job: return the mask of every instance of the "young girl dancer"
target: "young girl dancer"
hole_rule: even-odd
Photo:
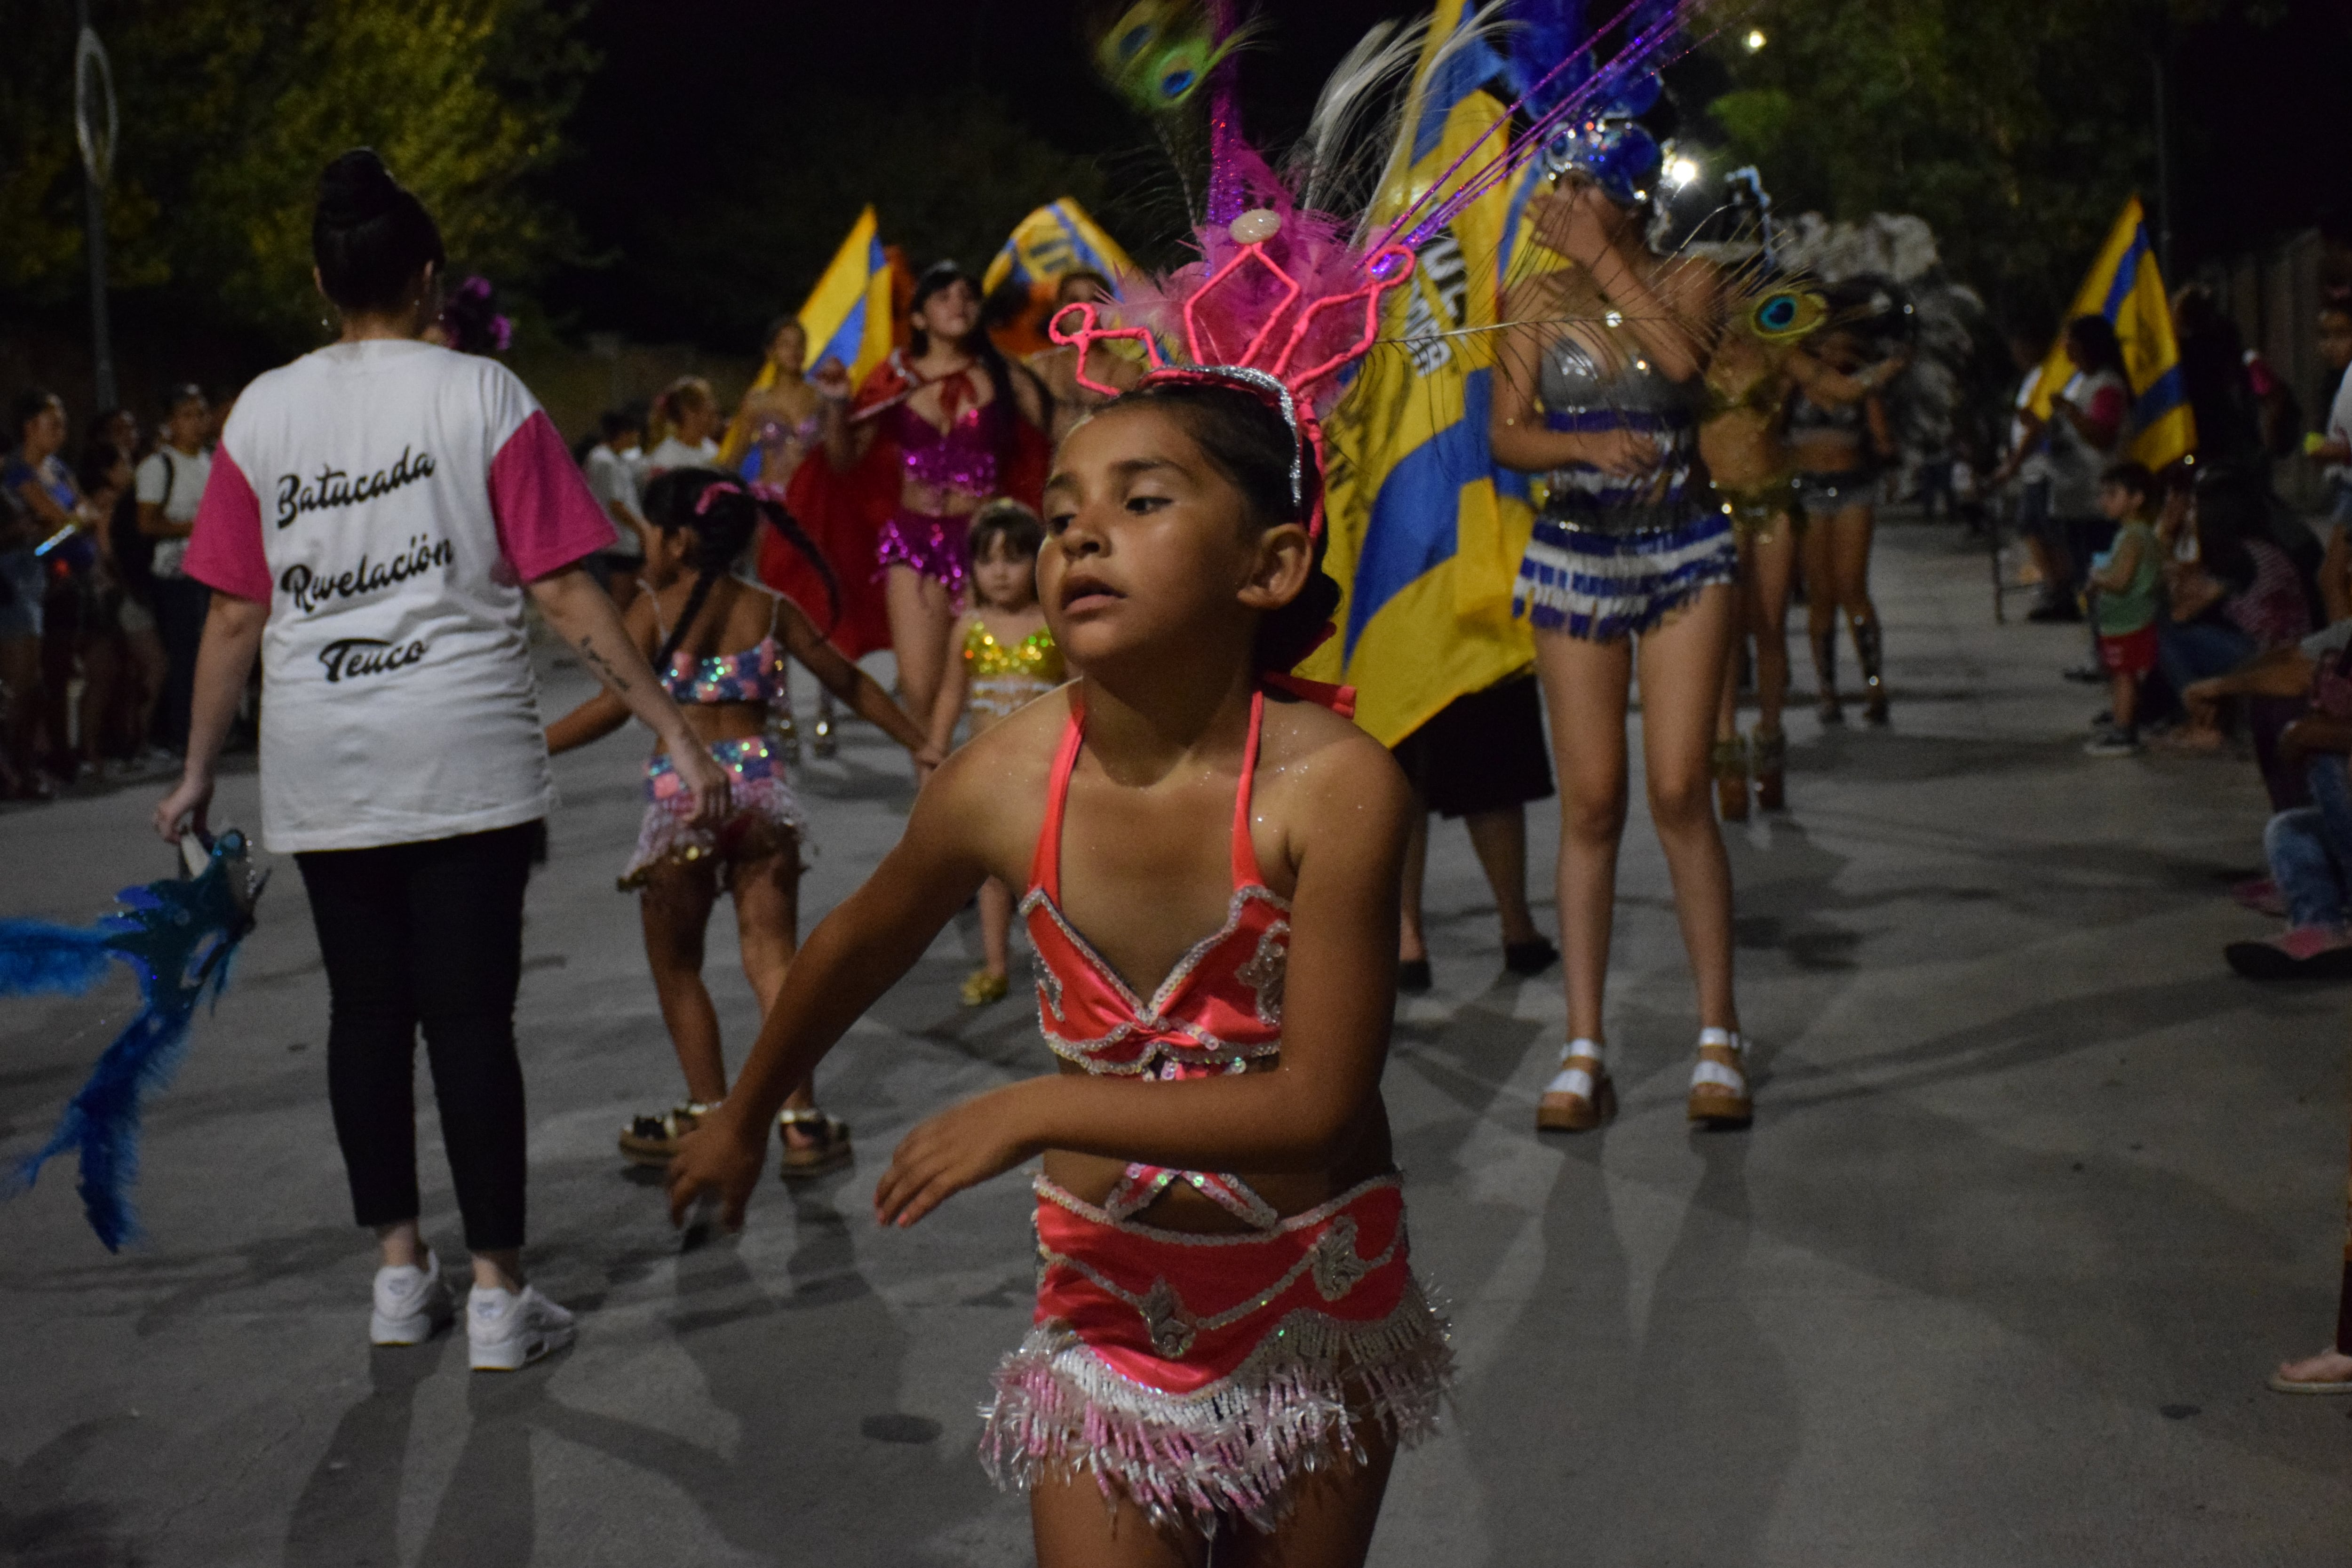
[[[1037,575],[1049,622],[1081,679],[999,722],[949,761],[919,797],[906,837],[868,882],[814,931],[730,1097],[685,1143],[670,1172],[674,1212],[714,1186],[737,1221],[758,1173],[765,1119],[990,875],[1026,888],[1021,907],[1039,954],[1040,1023],[1061,1070],[976,1098],[924,1121],[903,1141],[875,1196],[881,1223],[911,1226],[955,1193],[1044,1153],[1036,1222],[1042,1270],[1034,1329],[1001,1369],[982,1441],[996,1474],[1030,1490],[1036,1551],[1045,1568],[1202,1562],[1214,1538],[1223,1562],[1362,1563],[1396,1447],[1430,1428],[1450,1365],[1444,1325],[1410,1274],[1400,1190],[1378,1087],[1393,1006],[1399,876],[1411,795],[1386,752],[1329,710],[1283,696],[1283,673],[1319,638],[1337,589],[1318,570],[1319,479],[1306,415],[1274,377],[1225,368],[1157,372],[1072,433],[1056,462]]]
[[[657,747],[646,767],[647,805],[636,850],[619,879],[623,890],[638,889],[646,944],[661,1007],[686,1079],[688,1101],[667,1111],[635,1117],[620,1135],[622,1152],[636,1163],[663,1164],[675,1152],[678,1138],[728,1093],[715,1007],[701,977],[708,918],[722,889],[735,899],[742,963],[764,1016],[773,1007],[794,954],[804,820],[767,731],[769,705],[783,694],[788,651],[856,711],[926,761],[937,761],[919,726],[874,681],[831,646],[792,601],[730,573],[763,519],[814,557],[784,509],[764,489],[707,468],[671,469],[646,488],[648,593],[635,600],[624,619],[628,631],[732,782],[731,808],[716,828],[694,821],[667,749]],[[806,1079],[781,1110],[785,1178],[821,1174],[852,1160],[849,1129],[817,1110]],[[548,751],[561,753],[614,732],[630,717],[619,697],[604,690],[548,727]]]
[[[1037,516],[1019,501],[1007,499],[990,503],[974,515],[967,538],[974,605],[958,623],[932,717],[931,749],[944,755],[952,746],[957,721],[969,714],[973,739],[1066,680],[1065,662],[1037,598],[1035,568],[1045,534]],[[979,892],[984,963],[963,983],[961,999],[966,1006],[986,1005],[1007,996],[1013,894],[1006,884],[992,877]]]

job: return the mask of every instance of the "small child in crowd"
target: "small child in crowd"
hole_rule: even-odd
[[[975,514],[966,537],[973,605],[955,627],[931,721],[931,750],[943,754],[951,748],[958,721],[968,715],[973,740],[1066,679],[1064,661],[1037,598],[1035,571],[1045,531],[1035,513],[1016,500],[991,501]],[[1009,994],[1009,934],[1014,899],[1006,884],[992,876],[978,892],[984,963],[964,981],[961,997],[966,1006],[986,1005]]]
[[[2103,757],[2127,756],[2139,752],[2137,719],[2141,684],[2158,661],[2158,621],[2163,554],[2152,525],[2159,494],[2149,470],[2136,462],[2114,464],[2103,474],[2098,500],[2102,513],[2119,526],[2112,548],[2093,559],[2091,584],[2101,665],[2109,678],[2112,720],[2084,748],[2087,754]]]

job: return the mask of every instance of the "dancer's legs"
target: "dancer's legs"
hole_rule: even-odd
[[[1826,714],[1839,702],[1835,669],[1838,599],[1831,514],[1812,514],[1803,533],[1801,549],[1807,599],[1807,635],[1816,674],[1818,700]]]
[[[1727,585],[1705,588],[1693,605],[1639,639],[1646,793],[1651,815],[1668,865],[1683,940],[1693,968],[1702,1027],[1738,1028],[1732,993],[1731,887],[1728,865],[1709,798],[1709,756],[1712,727],[1732,621],[1733,592]]]
[[[1613,914],[1615,868],[1627,807],[1626,716],[1633,653],[1627,638],[1600,644],[1559,632],[1539,632],[1534,638],[1561,800],[1561,841],[1556,876],[1570,1038],[1602,1039],[1603,997]]]
[[[1399,956],[1402,961],[1425,960],[1428,956],[1423,914],[1430,814],[1417,795],[1409,815],[1409,827],[1402,873]]]
[[[1865,503],[1844,508],[1827,521],[1826,536],[1831,575],[1823,586],[1833,594],[1836,606],[1843,611],[1853,631],[1866,680],[1875,671],[1877,658],[1874,633],[1878,620],[1869,590],[1869,566],[1874,534],[1874,508]]]
[[[1207,1539],[1190,1530],[1155,1531],[1138,1506],[1122,1495],[1108,1500],[1091,1474],[1066,1471],[1041,1478],[1031,1492],[1034,1544],[1040,1568],[1205,1568],[1213,1562],[1215,1568],[1357,1568],[1366,1560],[1394,1458],[1394,1442],[1375,1422],[1356,1428],[1368,1459],[1314,1473],[1297,1484],[1278,1528],[1269,1535],[1232,1521],[1221,1531],[1213,1553]]]
[[[778,853],[736,864],[731,879],[742,964],[764,1020],[777,1002],[797,949],[798,888],[802,872],[796,839]],[[803,1110],[815,1106],[813,1079],[795,1089],[786,1100],[786,1109]],[[813,1136],[795,1125],[786,1127],[787,1139],[809,1140]],[[720,1071],[724,1079],[723,1052]]]
[[[888,566],[886,583],[886,606],[898,665],[898,683],[908,708],[919,724],[928,724],[944,669],[944,658],[954,618],[953,604],[944,584],[899,563]]]
[[[1527,881],[1527,828],[1524,805],[1467,815],[1465,821],[1474,849],[1496,901],[1502,941],[1507,946],[1541,940],[1531,917]],[[1417,897],[1412,910],[1418,926],[1419,902]],[[1425,858],[1425,819],[1422,838]]]
[[[666,861],[651,868],[640,895],[641,923],[658,1001],[685,1078],[689,1100],[714,1104],[725,1098],[728,1083],[715,1009],[702,976],[708,921],[718,894],[716,868],[709,859],[682,865]]]
[[[992,876],[983,882],[977,896],[983,952],[983,966],[988,973],[1001,976],[1010,973],[1010,931],[1015,905],[1011,890],[999,879]]]
[[[1751,540],[1749,559],[1742,576],[1745,601],[1741,620],[1744,633],[1753,638],[1759,734],[1779,735],[1790,685],[1790,665],[1786,642],[1788,606],[1798,547],[1792,517],[1785,512],[1772,520],[1768,531]]]

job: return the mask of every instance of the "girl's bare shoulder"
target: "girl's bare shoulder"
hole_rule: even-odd
[[[1261,743],[1261,771],[1270,783],[1295,793],[1299,803],[1318,809],[1339,804],[1360,804],[1385,808],[1405,797],[1404,778],[1389,750],[1356,724],[1317,702],[1269,693]]]

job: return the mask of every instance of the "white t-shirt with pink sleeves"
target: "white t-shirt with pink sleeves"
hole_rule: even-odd
[[[184,564],[186,574],[234,596],[267,604],[260,763],[264,844],[275,852],[346,849],[441,838],[518,825],[546,815],[554,800],[525,627],[521,585],[613,545],[614,527],[583,482],[559,433],[520,381],[499,363],[412,340],[332,344],[258,378],[241,394],[219,445]]]

